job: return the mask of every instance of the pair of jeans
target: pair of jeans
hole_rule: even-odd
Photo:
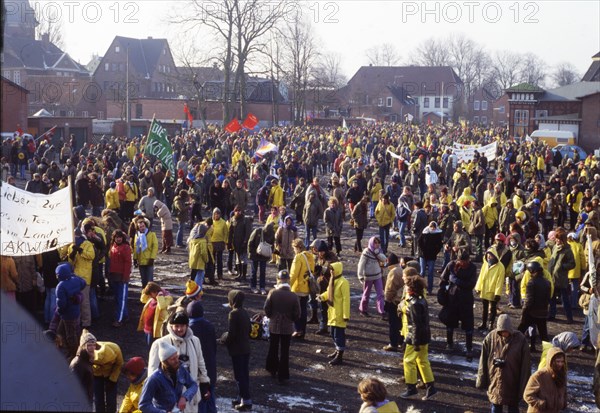
[[[192,278],[196,284],[202,288],[205,277],[205,270],[203,269],[192,269],[191,279]]]
[[[180,247],[184,246],[183,240],[184,236],[185,226],[185,222],[178,222],[178,230],[176,236],[176,244],[179,248]]]
[[[491,407],[491,413],[502,413],[503,411],[503,405],[492,404]],[[508,413],[519,413],[519,409],[518,405],[511,405],[513,406],[508,406]]]
[[[398,245],[402,246],[402,247],[406,245],[406,235],[404,235],[405,230],[406,232],[407,221],[400,221],[400,226],[398,229],[398,230],[400,233],[400,244]]]
[[[116,305],[115,314],[115,321],[122,322],[128,319],[127,301],[128,299],[128,282],[115,281],[110,283],[110,287],[114,293]]]
[[[388,253],[387,252],[387,248],[389,243],[390,225],[388,223],[388,225],[381,227],[380,225],[379,230],[379,235],[381,243],[381,248],[384,254]]]
[[[241,355],[233,355],[231,356],[233,368],[234,376],[238,389],[238,398],[241,404],[248,405],[252,404],[250,393],[250,387],[249,366],[250,354],[245,354]]]
[[[216,400],[215,390],[215,386],[212,382],[210,385],[210,392],[211,394],[209,399],[207,400],[202,399],[199,404],[198,408],[198,412],[201,413],[217,413]]]
[[[375,287],[376,294],[377,310],[380,315],[384,315],[384,298],[383,281],[381,277],[379,279],[371,281],[365,281],[363,288],[363,295],[362,295],[359,307],[359,311],[364,312],[368,312],[368,308],[371,289]]]
[[[257,272],[259,272],[259,289],[265,289],[265,283],[266,285],[265,278],[266,266],[267,262],[263,260],[259,261],[260,260],[252,260],[252,273],[250,287],[254,289],[257,285]]]
[[[153,281],[153,271],[154,267],[150,265],[139,265],[139,270],[142,283],[142,288],[144,288],[147,284],[149,282]]]
[[[509,278],[509,303],[516,307],[521,307],[521,296],[520,289],[521,291],[520,285],[520,281],[514,278]]]
[[[214,255],[216,272],[218,278],[222,278],[223,274],[223,251],[214,251]]]
[[[46,293],[44,309],[44,319],[47,325],[51,321],[56,309],[56,288],[46,288]]]
[[[279,381],[289,379],[289,354],[291,335],[289,334],[277,334],[271,333],[269,339],[269,348],[266,363],[266,370],[273,374],[276,374]]]
[[[316,226],[307,226],[306,228],[305,243],[305,247],[308,249],[310,245],[311,240],[310,239],[311,231],[313,240],[317,238],[317,233],[318,227]]]
[[[427,290],[430,295],[433,291],[434,283],[434,272],[436,259],[431,260],[427,260],[423,257],[419,257],[421,276],[423,277],[427,276]]]
[[[331,329],[331,336],[335,345],[336,350],[340,351],[344,351],[346,347],[346,345],[345,328],[332,326]]]
[[[573,317],[571,303],[571,297],[570,288],[568,287],[566,288],[559,288],[555,289],[555,295],[550,302],[550,308],[549,315],[552,319],[556,317],[557,309],[557,297],[561,297],[566,316],[568,321],[572,321]]]
[[[115,412],[117,408],[117,384],[109,380],[108,378],[95,376],[93,385],[94,389],[94,406],[96,412]]]
[[[307,307],[309,296],[299,296],[300,306],[300,315],[299,319],[294,322],[295,332],[303,334],[305,333],[307,321]]]
[[[579,297],[580,283],[580,279],[578,278],[574,278],[576,279],[569,279],[569,282],[571,290],[571,305],[572,309],[578,309],[579,307],[578,301]]]
[[[401,337],[400,331],[402,327],[402,323],[400,318],[398,317],[397,308],[396,304],[390,302],[386,302],[385,305],[386,311],[388,315],[389,333],[389,344],[394,347],[397,347],[402,344],[403,341]]]
[[[99,308],[98,304],[96,287],[90,287],[90,306],[91,318],[94,320],[98,319],[100,316]]]

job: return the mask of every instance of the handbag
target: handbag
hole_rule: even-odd
[[[445,281],[442,281],[439,286],[437,293],[437,300],[440,305],[444,307],[448,305],[449,299],[449,283]]]
[[[264,241],[264,231],[261,230],[261,239],[256,251],[257,254],[264,257],[271,257],[272,253],[272,248],[270,244],[265,242]]]
[[[308,274],[307,279],[308,277],[309,290],[311,295],[316,295],[320,294],[320,288],[318,283],[316,279],[312,273],[309,266],[308,261],[305,254],[301,253],[305,261],[307,268]]]

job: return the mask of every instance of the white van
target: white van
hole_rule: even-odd
[[[535,140],[537,139],[547,143],[550,147],[554,147],[560,144],[571,145],[575,145],[577,142],[574,133],[570,131],[546,130],[536,130],[531,134],[531,138]]]

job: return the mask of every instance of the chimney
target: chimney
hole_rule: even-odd
[[[148,36],[148,37],[146,38],[150,40],[154,38],[152,36]]]

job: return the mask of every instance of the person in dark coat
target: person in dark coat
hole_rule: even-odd
[[[203,398],[199,405],[199,413],[217,413],[215,394],[215,390],[217,379],[217,342],[215,329],[213,324],[204,317],[204,311],[202,303],[197,300],[190,302],[187,306],[187,313],[190,319],[189,328],[193,331],[194,335],[200,339],[203,357],[208,376],[210,380],[210,398],[207,400]]]
[[[249,361],[250,359],[250,336],[251,322],[247,311],[243,308],[243,304],[245,296],[243,292],[239,290],[231,290],[228,294],[228,302],[231,309],[228,318],[228,331],[223,334],[220,341],[226,345],[233,364],[234,377],[238,387],[238,395],[232,403],[237,411],[249,411],[252,407],[252,402],[250,392]]]
[[[75,375],[81,384],[91,404],[92,403],[94,390],[93,360],[96,347],[96,341],[89,340],[89,342],[83,342],[79,347],[76,355],[70,363],[70,369]]]
[[[526,268],[531,274],[531,278],[527,284],[526,289],[526,294],[522,311],[521,320],[517,329],[523,334],[531,326],[536,327],[541,337],[542,341],[548,341],[547,326],[547,321],[551,292],[551,285],[549,281],[544,278],[543,269],[542,265],[537,261],[531,261],[527,263]],[[535,336],[531,334],[530,351],[535,353]]]
[[[420,275],[424,278],[427,274],[427,290],[430,295],[433,292],[434,270],[436,258],[443,246],[443,233],[438,227],[436,222],[432,221],[423,231],[421,235],[418,239],[418,245],[420,268]]]
[[[234,209],[234,215],[230,220],[230,225],[228,233],[228,238],[227,245],[230,251],[235,252],[236,266],[242,270],[238,272],[237,281],[246,280],[247,268],[247,261],[248,243],[252,230],[252,218],[245,216],[240,206],[236,206]]]
[[[273,378],[277,377],[279,384],[286,384],[289,379],[289,351],[292,333],[294,332],[294,321],[298,320],[300,316],[300,304],[298,296],[290,290],[290,277],[287,270],[283,270],[278,273],[276,288],[270,291],[265,302],[264,307],[265,314],[269,319],[269,349],[266,361],[266,370],[270,372]]]
[[[248,241],[248,256],[252,262],[252,273],[250,287],[253,293],[256,294],[260,291],[257,288],[257,274],[260,270],[259,279],[259,285],[261,295],[266,295],[265,287],[266,287],[265,275],[267,263],[272,257],[258,254],[257,250],[260,243],[264,242],[273,247],[275,241],[274,224],[272,222],[262,227],[260,227],[253,230]]]
[[[443,271],[439,288],[442,293],[438,292],[438,299],[443,307],[438,318],[447,326],[447,348],[450,350],[454,349],[454,340],[453,333],[460,323],[466,338],[466,357],[468,362],[472,361],[473,355],[472,346],[473,342],[474,320],[473,306],[474,302],[473,289],[477,281],[478,274],[476,266],[469,259],[469,255],[467,251],[463,251],[458,260],[450,262]],[[445,296],[446,302],[442,297],[440,300],[440,295]]]
[[[364,196],[359,203],[355,205],[351,212],[351,216],[354,223],[354,227],[356,234],[356,238],[354,246],[354,252],[362,253],[362,240],[364,232],[368,225],[369,200],[368,196]]]

